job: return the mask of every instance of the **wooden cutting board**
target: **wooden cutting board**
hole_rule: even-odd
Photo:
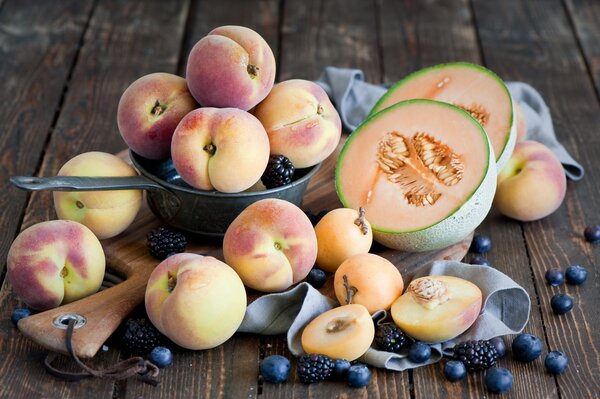
[[[122,283],[78,301],[22,319],[17,325],[23,334],[50,350],[66,354],[65,337],[66,321],[63,325],[59,321],[67,315],[79,315],[85,318],[85,324],[75,329],[73,337],[73,347],[77,355],[84,358],[89,358],[94,356],[106,340],[117,328],[125,318],[144,298],[146,283],[153,269],[159,262],[150,255],[146,246],[146,235],[151,229],[164,225],[151,212],[147,205],[144,205],[133,224],[124,232],[117,237],[102,241],[108,266],[126,280]],[[419,253],[408,253],[392,250],[375,243],[370,251],[388,259],[398,267],[404,279],[406,285],[415,269],[422,265],[438,259],[453,260],[461,260],[468,251],[472,238],[472,233],[464,240],[450,247],[441,250]],[[335,192],[333,179],[336,159],[342,146],[341,143],[335,154],[327,159],[311,181],[304,198],[303,209],[316,213],[337,208],[342,206]],[[191,236],[186,251],[213,256],[223,261],[221,240]],[[319,290],[326,295],[335,298],[333,291],[333,275],[329,275],[326,285]],[[249,303],[264,294],[252,290],[247,290]],[[126,160],[128,152],[124,151],[118,155]]]

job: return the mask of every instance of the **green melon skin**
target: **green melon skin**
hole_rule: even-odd
[[[499,155],[495,154],[497,158],[496,161],[496,169],[498,174],[505,167],[513,152],[516,143],[517,135],[517,129],[515,117],[515,103],[504,81],[496,74],[492,71],[480,65],[466,62],[453,62],[440,64],[424,68],[414,72],[399,81],[389,88],[373,107],[369,113],[368,117],[373,115],[382,110],[383,104],[387,98],[389,96],[408,82],[418,77],[425,75],[430,72],[445,68],[457,67],[470,68],[488,75],[494,78],[504,89],[508,95],[512,104],[512,115],[509,134],[502,151]]]
[[[420,103],[431,103],[453,108],[476,125],[487,143],[488,157],[487,169],[480,183],[466,201],[445,218],[434,224],[418,230],[406,231],[391,231],[380,228],[371,222],[374,239],[386,247],[406,252],[421,252],[441,249],[455,244],[463,240],[478,227],[490,211],[495,193],[497,181],[496,163],[494,159],[492,146],[486,133],[479,123],[467,112],[450,104],[433,100],[415,99],[400,102],[371,116],[360,125],[351,135],[346,142],[341,152],[336,165],[335,180],[337,194],[344,207],[350,207],[343,194],[339,173],[344,157],[347,148],[352,145],[352,137],[359,134],[373,121],[377,120],[378,116],[409,104]]]

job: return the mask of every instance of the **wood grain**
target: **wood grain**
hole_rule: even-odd
[[[600,340],[600,321],[597,316],[597,306],[600,302],[600,295],[597,264],[599,249],[584,242],[582,235],[584,226],[589,223],[598,223],[599,189],[597,182],[597,155],[600,150],[600,141],[596,135],[590,134],[600,123],[599,105],[587,73],[582,55],[578,49],[561,1],[529,2],[507,1],[499,4],[476,0],[474,7],[479,24],[482,45],[488,65],[503,77],[527,81],[542,93],[552,112],[557,136],[571,154],[583,164],[588,173],[582,182],[569,182],[564,204],[554,214],[537,222],[523,224],[523,236],[526,241],[535,292],[539,295],[538,311],[543,319],[544,327],[538,336],[546,341],[546,350],[564,350],[570,358],[569,370],[555,379],[547,374],[541,372],[543,359],[534,361],[535,369],[523,374],[515,388],[523,391],[522,396],[542,395],[545,390],[553,396],[576,398],[597,397],[600,387],[597,377],[600,366],[600,357],[597,347]],[[557,267],[564,269],[572,263],[580,263],[593,270],[587,283],[581,287],[563,286],[552,288],[545,283],[544,274],[547,269]],[[555,316],[550,309],[550,297],[557,292],[566,292],[573,296],[576,304],[572,312],[563,316]],[[543,384],[537,384],[531,380],[534,375],[543,379]],[[499,225],[507,226],[508,221],[500,221]],[[520,264],[511,268],[516,271]]]
[[[56,110],[59,106],[67,78],[79,49],[79,42],[82,36],[92,8],[93,1],[61,1],[54,5],[47,2],[14,0],[0,4],[0,75],[3,81],[0,86],[2,133],[0,137],[0,190],[5,194],[0,197],[0,209],[12,211],[0,213],[0,224],[6,232],[0,241],[0,259],[5,260],[12,240],[19,231],[20,219],[27,202],[27,194],[9,185],[8,178],[14,175],[34,175],[42,157],[47,138],[54,122]],[[4,276],[3,266],[0,276]]]

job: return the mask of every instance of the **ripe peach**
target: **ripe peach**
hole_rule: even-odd
[[[514,102],[515,107],[515,111],[514,115],[516,122],[517,132],[517,136],[516,141],[519,142],[524,141],[526,138],[527,129],[526,122],[522,109],[518,103]]]
[[[335,273],[334,282],[334,288],[336,296],[340,304],[356,303],[365,306],[371,314],[379,310],[389,310],[393,302],[403,293],[403,279],[397,267],[386,259],[378,255],[366,253],[352,256],[343,262]]]
[[[105,257],[101,244],[91,230],[76,221],[54,220],[36,224],[22,231],[11,245],[7,259],[7,276],[12,285],[17,296],[30,307],[37,310],[46,310],[79,299],[97,292],[103,280],[105,268]]]
[[[119,102],[117,114],[118,128],[125,142],[133,151],[142,156],[151,159],[160,159],[167,158],[170,153],[171,138],[177,125],[184,116],[199,106],[188,90],[186,80],[178,76],[166,73],[153,73],[142,77],[131,84],[124,92]]]
[[[442,342],[456,337],[468,329],[478,317],[482,306],[482,291],[474,284],[461,278],[450,276],[428,276],[412,280],[405,293],[392,304],[391,313],[394,321],[397,326],[414,339],[426,342]]]
[[[364,208],[361,208],[360,213],[353,209],[345,208],[338,208],[327,213],[318,223],[315,227],[318,245],[317,261],[316,262],[319,267],[329,272],[335,272],[342,262],[354,255],[362,253],[368,253],[371,247],[373,239],[371,227],[369,223],[364,217]]]
[[[265,199],[256,202],[247,207],[231,224],[225,234],[223,242],[223,252],[225,260],[240,276],[245,285],[254,289],[267,292],[273,292],[282,291],[305,278],[314,265],[317,252],[317,242],[313,227],[308,218],[301,209],[289,202],[278,199]]]
[[[229,266],[213,257],[186,253],[182,253],[171,256],[159,264],[150,276],[145,293],[145,304],[148,316],[157,329],[177,344],[185,348],[195,350],[208,349],[218,346],[230,338],[238,328],[242,321],[246,310],[247,300],[245,289],[239,277]]]
[[[498,175],[498,185],[494,200],[494,205],[502,214],[521,221],[531,221],[540,219],[552,213],[561,205],[566,193],[566,177],[561,163],[551,150],[539,142],[529,141],[523,141],[516,144],[512,156],[505,167]]]
[[[301,338],[301,343],[305,352],[326,355],[334,359],[344,359],[352,361],[358,358],[368,350],[374,338],[375,332],[374,324],[368,311],[364,306],[357,304],[351,304],[338,307],[325,312],[315,318],[304,328]]]
[[[217,109],[208,107],[195,110],[184,117],[176,129],[172,140],[171,151],[174,166],[184,181],[193,187],[204,190],[216,190],[229,193],[238,192],[248,189],[259,180],[267,165],[269,157],[269,144],[267,135],[263,127],[255,117],[244,111],[234,108]]]
[[[248,28],[240,26],[222,26],[213,30],[195,44],[190,53],[187,65],[186,74],[189,89],[196,100],[204,106],[213,107],[234,107],[247,111],[264,99],[272,88],[274,83],[276,67],[273,53],[266,41],[256,32]]]
[[[329,156],[335,149],[340,141],[341,133],[341,120],[335,108],[322,88],[313,82],[297,79],[282,82],[275,85],[269,94],[256,108],[254,113],[264,126],[268,134],[271,147],[271,154],[278,154],[286,156],[298,168],[306,168],[319,163]]]
[[[126,229],[134,220],[141,206],[142,200],[142,190],[115,190],[113,191],[91,191],[63,192],[57,191],[53,193],[55,210],[60,219],[72,220],[84,224],[100,239],[110,238],[117,235]],[[80,154],[65,163],[58,173],[59,176],[134,176],[138,173],[129,165],[114,155],[101,152],[89,152]]]

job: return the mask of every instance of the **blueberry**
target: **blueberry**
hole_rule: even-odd
[[[585,228],[584,232],[584,236],[587,241],[593,244],[596,243],[600,242],[600,225],[590,225]]]
[[[501,336],[500,336],[492,338],[488,341],[495,347],[497,355],[497,358],[501,358],[505,356],[506,354],[506,344],[504,340]]]
[[[446,363],[444,367],[444,375],[446,379],[452,382],[458,381],[464,379],[466,376],[466,369],[465,365],[461,361],[455,360],[451,360]]]
[[[325,272],[321,269],[314,267],[313,267],[307,276],[306,279],[307,282],[317,289],[322,287],[325,283],[327,277]]]
[[[351,366],[350,362],[344,359],[336,359],[334,362],[334,369],[332,375],[334,379],[339,380],[346,380],[348,372]]]
[[[278,384],[284,382],[288,379],[290,373],[291,367],[290,361],[286,357],[279,355],[272,355],[267,357],[261,362],[259,367],[260,373],[265,381],[272,383]]]
[[[429,360],[431,356],[431,350],[430,346],[424,343],[420,342],[414,342],[410,347],[408,353],[408,358],[411,362],[416,363],[423,363]]]
[[[26,317],[30,316],[32,314],[30,310],[26,308],[18,308],[14,309],[11,315],[11,319],[12,323],[16,326],[19,320]]]
[[[560,315],[568,313],[573,307],[573,299],[569,295],[560,293],[553,296],[551,300],[551,306],[554,312],[555,313]]]
[[[512,353],[514,358],[519,361],[524,362],[530,362],[538,358],[541,354],[543,347],[543,343],[537,337],[526,333],[524,333],[519,335],[513,340],[512,345]]]
[[[568,359],[566,355],[562,352],[558,351],[551,351],[546,356],[544,364],[547,371],[552,374],[557,375],[563,373],[567,369],[568,365]]]
[[[503,393],[508,392],[511,388],[513,384],[513,377],[509,370],[505,368],[496,367],[488,370],[485,377],[485,383],[488,390],[494,393]]]
[[[586,280],[588,276],[587,270],[583,267],[579,265],[572,265],[567,268],[565,274],[567,283],[574,285],[578,285],[583,284]]]
[[[354,388],[358,388],[363,387],[368,385],[371,379],[371,372],[365,364],[358,363],[353,365],[348,369],[347,374],[347,380],[348,386]]]
[[[559,268],[552,268],[548,270],[547,270],[545,274],[545,278],[548,283],[552,286],[557,286],[563,283],[564,281],[564,275],[561,269]]]
[[[164,368],[172,364],[173,358],[172,352],[168,348],[161,346],[156,346],[150,353],[149,360],[153,363],[160,368]]]
[[[475,234],[470,247],[470,251],[476,253],[482,254],[490,251],[492,247],[492,242],[489,236],[484,235],[480,234]]]
[[[477,265],[490,266],[491,266],[491,262],[485,258],[481,256],[477,255],[479,256],[474,256],[471,261],[471,264]]]

